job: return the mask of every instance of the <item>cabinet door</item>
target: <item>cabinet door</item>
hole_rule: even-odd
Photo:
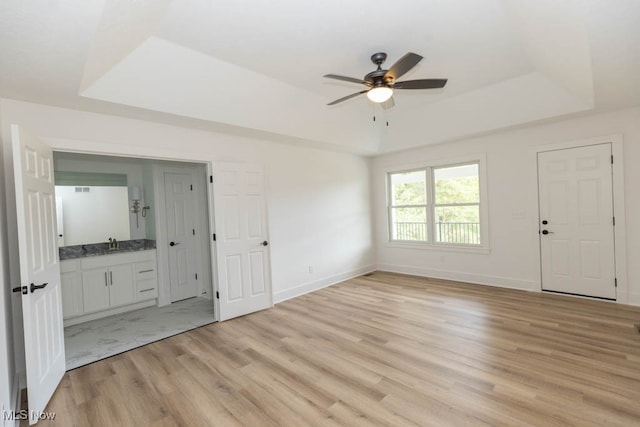
[[[135,301],[134,279],[133,268],[133,264],[123,264],[110,267],[109,270],[109,288],[111,307],[134,303]]]
[[[62,296],[63,318],[65,319],[83,314],[83,297],[82,286],[79,273],[75,271],[61,273],[61,283],[62,287],[61,292]]]
[[[97,268],[82,271],[82,278],[83,298],[84,312],[88,313],[108,309],[110,305],[109,302],[109,298],[108,273],[106,268]]]

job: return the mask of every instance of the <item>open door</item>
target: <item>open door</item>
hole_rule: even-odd
[[[56,204],[54,188],[52,149],[14,124],[11,128],[16,194],[21,286],[17,289],[22,295],[27,387],[31,424],[38,422],[38,414],[43,411],[65,372],[65,357],[60,275],[56,229]]]
[[[270,271],[270,257],[267,227],[266,200],[263,168],[256,165],[236,163],[214,163],[213,191],[214,199],[214,214],[217,236],[216,252],[220,306],[220,321],[268,308],[273,305]]]

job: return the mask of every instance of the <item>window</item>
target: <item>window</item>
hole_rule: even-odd
[[[390,237],[392,241],[429,243],[436,244],[478,246],[482,246],[481,207],[479,161],[462,164],[426,167],[421,169],[388,173],[389,195],[389,215]]]

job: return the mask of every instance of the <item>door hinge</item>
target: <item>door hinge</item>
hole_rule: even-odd
[[[617,225],[616,224],[615,215],[613,218],[613,226]]]
[[[216,291],[216,299],[219,299],[219,293],[220,292]]]
[[[212,183],[213,183],[213,177],[214,176],[210,175],[210,179],[209,182]]]
[[[611,155],[611,164],[615,163],[614,162],[614,157],[615,156]]]
[[[216,235],[214,232],[212,236],[213,237],[213,241],[216,241]]]
[[[193,191],[193,185],[190,185],[190,191]]]
[[[618,285],[617,281],[617,278],[614,278],[614,282],[616,289]]]
[[[192,229],[192,234],[195,235],[196,233],[195,234],[195,229]]]
[[[196,272],[195,276],[195,280],[198,280],[198,276]]]

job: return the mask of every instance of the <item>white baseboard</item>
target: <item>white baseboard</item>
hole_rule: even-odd
[[[629,305],[640,306],[640,293],[630,292],[628,293],[628,297],[627,304]]]
[[[464,272],[430,269],[418,267],[401,265],[387,264],[379,264],[377,270],[432,278],[457,281],[506,288],[522,290],[534,292],[540,292],[540,286],[538,282],[530,280],[525,280],[514,278],[465,273]]]
[[[315,291],[350,279],[356,277],[375,271],[375,266],[369,265],[350,271],[334,275],[321,279],[310,282],[282,291],[274,293],[274,304],[275,304]]]

